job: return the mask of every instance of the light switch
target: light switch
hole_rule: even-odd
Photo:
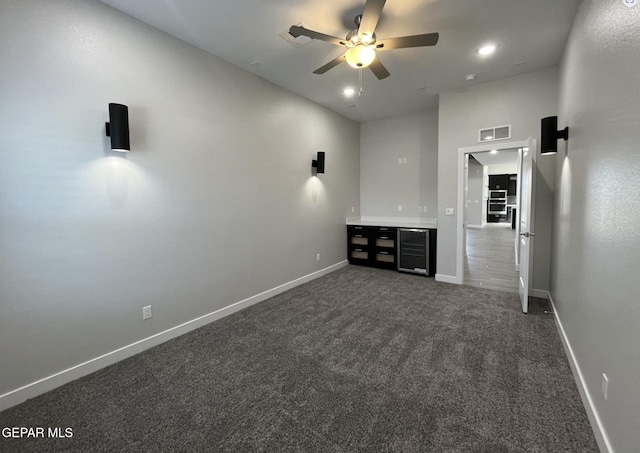
[[[454,208],[446,208],[445,212],[446,216],[453,216],[454,214]]]

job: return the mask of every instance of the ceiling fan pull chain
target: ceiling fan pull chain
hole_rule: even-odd
[[[363,83],[362,72],[362,68],[360,68],[359,71],[359,78],[360,86],[358,94],[358,98],[360,98],[362,94],[363,90]]]

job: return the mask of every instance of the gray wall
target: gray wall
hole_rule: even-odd
[[[438,116],[437,109],[409,115],[368,122],[361,125],[361,173],[360,177],[361,191],[361,216],[409,217],[437,218],[437,204]],[[427,206],[427,212],[419,213],[418,206]],[[398,164],[400,158],[407,158],[407,164]],[[402,205],[402,212],[398,211],[398,205]]]
[[[640,192],[640,130],[637,125],[640,114],[640,92],[637,84],[640,65],[640,6],[629,8],[619,1],[584,0],[576,16],[561,65],[559,119],[559,127],[569,126],[570,132],[566,150],[560,144],[560,151],[553,159],[557,164],[551,282],[551,292],[556,308],[598,414],[616,452],[638,451],[640,443],[640,315],[638,270],[640,266],[640,209],[638,203]],[[609,397],[605,401],[601,391],[602,372],[609,377]]]
[[[468,185],[466,205],[467,207],[467,224],[473,226],[481,226],[487,220],[483,218],[483,205],[485,202],[483,199],[484,185],[484,166],[470,156],[469,160],[468,171]]]
[[[440,94],[439,113],[438,196],[438,273],[447,276],[456,276],[456,234],[457,216],[445,216],[445,209],[457,207],[457,173],[458,147],[478,146],[477,139],[478,129],[487,127],[512,124],[512,141],[524,140],[531,136],[539,140],[541,118],[557,114],[558,67],[541,70],[474,86],[462,92],[453,92]],[[548,290],[550,253],[552,202],[552,187],[554,179],[555,167],[554,160],[539,158],[537,164],[535,228],[533,288]]]
[[[359,125],[266,82],[242,70],[94,1],[1,1],[0,32],[0,220],[0,395],[16,388],[334,264],[346,259],[344,220],[359,203]],[[104,130],[110,101],[129,105],[132,151],[125,155],[110,152]],[[317,151],[326,151],[326,174],[311,178],[311,161]],[[152,303],[155,317],[142,322],[141,307]]]

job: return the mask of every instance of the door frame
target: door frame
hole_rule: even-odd
[[[457,231],[456,248],[457,252],[456,261],[456,284],[464,284],[464,217],[463,213],[465,198],[464,190],[465,180],[465,163],[466,155],[477,152],[484,152],[494,150],[516,149],[528,147],[531,139],[531,137],[525,140],[506,142],[492,142],[470,147],[466,147],[458,148],[458,172],[457,195],[457,211],[458,213],[456,225]],[[517,213],[518,217],[516,224],[519,228],[519,217],[520,213],[518,209]]]

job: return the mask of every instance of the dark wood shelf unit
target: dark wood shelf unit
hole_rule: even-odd
[[[348,259],[351,264],[367,265],[371,265],[373,253],[373,228],[364,226],[348,226]]]
[[[354,264],[372,266],[389,269],[397,269],[397,249],[396,245],[397,239],[397,233],[396,228],[392,227],[348,226],[348,258],[350,263]]]

